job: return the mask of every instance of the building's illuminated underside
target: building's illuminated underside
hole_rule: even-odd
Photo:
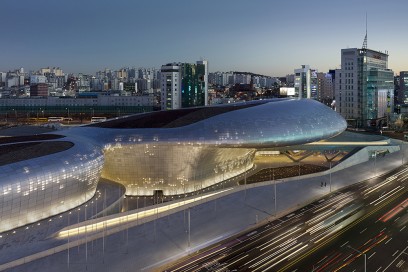
[[[69,149],[38,157],[33,154],[31,159],[19,160],[0,166],[0,233],[68,210],[85,202],[94,195],[99,177],[104,177],[123,184],[128,195],[152,195],[157,189],[168,195],[194,191],[214,184],[244,172],[252,167],[254,154],[258,149],[304,144],[332,137],[344,131],[346,127],[345,120],[329,108],[313,100],[268,100],[248,102],[241,104],[148,113],[114,120],[95,125],[74,128],[58,133],[64,136],[63,141],[73,143]]]

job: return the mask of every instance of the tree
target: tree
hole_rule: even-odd
[[[404,121],[400,118],[398,118],[395,122],[394,124],[396,128],[397,131],[401,131],[404,125]]]

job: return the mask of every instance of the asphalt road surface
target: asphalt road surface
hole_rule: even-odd
[[[408,166],[405,165],[384,176],[362,182],[333,193],[294,212],[250,231],[226,240],[189,256],[169,266],[165,271],[303,271],[376,271],[408,271]]]

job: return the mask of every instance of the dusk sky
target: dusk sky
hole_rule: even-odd
[[[1,1],[0,23],[2,35],[0,46],[0,72],[22,67],[28,70],[44,67],[60,67],[67,73],[94,73],[105,68],[116,69],[123,67],[158,67],[169,62],[193,62],[203,57],[208,60],[210,72],[221,71],[248,71],[273,76],[285,76],[304,63],[323,72],[340,66],[340,50],[344,48],[362,47],[365,33],[365,14],[368,13],[368,48],[389,53],[389,67],[397,73],[402,70],[408,70],[407,0],[372,0],[312,1],[294,0],[290,1],[276,0],[208,0],[204,1],[188,0],[115,1],[95,0],[37,0],[15,1]]]

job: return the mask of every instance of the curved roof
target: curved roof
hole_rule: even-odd
[[[211,107],[166,111],[137,115],[106,122],[95,125],[76,128],[62,134],[81,136],[91,139],[103,145],[119,142],[146,143],[152,142],[171,143],[193,143],[215,145],[223,145],[239,147],[255,147],[259,146],[266,147],[294,145],[308,143],[332,137],[339,134],[346,129],[346,121],[337,113],[330,108],[316,101],[308,99],[277,99],[271,100],[254,101],[232,105],[226,105]],[[126,128],[117,130],[113,128]]]
[[[134,115],[122,118],[114,119],[99,123],[88,125],[92,127],[111,128],[174,128],[192,124],[212,117],[221,114],[228,112],[242,109],[255,106],[267,102],[265,101],[261,101],[258,103],[245,103],[229,104],[220,106],[206,107],[188,108],[165,111],[160,111]]]
[[[118,143],[125,144],[141,144],[156,143],[209,145],[227,147],[264,148],[304,144],[329,138],[338,135],[346,129],[346,121],[338,114],[326,106],[316,101],[308,99],[273,99],[233,104],[158,112],[136,115],[90,126],[77,127],[54,134],[49,134],[15,137],[0,138],[0,154],[7,154],[0,157],[0,165],[12,163],[32,158],[40,157],[67,150],[74,145],[88,144],[95,145],[102,149]],[[57,139],[65,136],[64,142]],[[40,140],[47,140],[46,142],[36,143]]]

